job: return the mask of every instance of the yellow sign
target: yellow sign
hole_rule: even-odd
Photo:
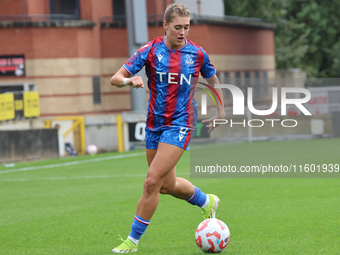
[[[36,91],[31,91],[27,92],[24,92],[24,97],[23,95],[24,101],[24,115],[26,118],[29,117],[36,117],[40,115],[40,114],[39,93]]]
[[[15,110],[18,111],[23,110],[23,100],[16,100],[14,101],[15,105]]]
[[[15,118],[14,99],[14,94],[12,93],[6,93],[4,94],[0,94],[0,121],[9,120],[10,120]]]

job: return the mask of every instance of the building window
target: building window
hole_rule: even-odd
[[[230,73],[228,72],[224,72],[224,83],[226,84],[230,84]]]
[[[241,72],[237,71],[236,73],[235,71],[235,82],[236,84],[235,85],[239,88],[241,88]]]
[[[24,83],[22,84],[0,84],[0,94],[3,93],[11,92],[16,93],[21,93],[29,91],[37,91],[37,87],[36,84]]]
[[[59,20],[70,19],[68,20],[80,19],[80,7],[79,0],[50,0],[50,9],[51,19],[55,20]]]
[[[4,85],[0,85],[0,95],[1,93],[12,92],[23,92],[24,90],[24,86],[22,85],[10,85],[8,86]]]
[[[263,71],[263,94],[266,95],[268,94],[268,80],[267,71]]]
[[[101,99],[100,82],[100,77],[98,76],[94,76],[92,80],[93,80],[93,103],[96,104],[101,104]]]
[[[230,73],[228,72],[224,72],[224,84],[230,84]],[[225,89],[223,90],[224,94],[224,98],[227,99],[231,98],[230,97],[230,93],[231,94],[229,90],[230,89]]]
[[[244,73],[245,77],[244,75],[245,81],[245,86],[246,88],[250,87],[250,72],[249,71],[245,71],[245,75]]]
[[[260,77],[260,73],[259,71],[255,71],[255,93],[256,95],[260,95],[261,93],[261,84]]]
[[[112,0],[113,2],[113,11],[114,21],[125,20],[125,0]]]
[[[221,73],[220,72],[216,72],[216,76],[219,81],[220,81],[221,77]]]

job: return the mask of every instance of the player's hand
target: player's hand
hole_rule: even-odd
[[[208,134],[214,130],[215,128],[219,126],[219,124],[216,124],[214,128],[214,126],[213,123],[214,125],[213,120],[216,119],[225,119],[225,115],[223,116],[215,116],[209,119],[203,120],[202,119],[202,123],[207,123],[209,124],[205,126],[210,129],[208,130],[207,134],[208,132]]]
[[[136,76],[128,79],[130,80],[126,83],[129,85],[134,88],[138,89],[139,88],[143,88],[144,86],[142,77],[138,76]]]

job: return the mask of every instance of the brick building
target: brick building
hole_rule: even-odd
[[[57,116],[112,114],[131,110],[130,88],[118,89],[110,85],[109,79],[122,65],[128,57],[127,34],[124,17],[124,0],[0,0],[0,59],[18,56],[25,59],[23,72],[11,73],[1,68],[6,64],[0,62],[0,93],[13,89],[20,90],[38,90],[40,97],[40,117],[47,118]],[[270,97],[270,90],[266,78],[275,77],[274,25],[254,19],[204,15],[204,8],[198,5],[194,11],[189,38],[205,49],[216,68],[222,83],[234,82],[239,86],[255,86],[257,101],[265,103]],[[149,40],[163,35],[162,16],[166,5],[177,1],[171,0],[147,0],[148,28]],[[252,78],[260,78],[260,84],[252,84]],[[227,104],[231,103],[230,95],[225,94]]]

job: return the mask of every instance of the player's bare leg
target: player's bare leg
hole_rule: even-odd
[[[113,253],[127,253],[136,252],[138,243],[141,236],[145,231],[150,222],[150,220],[158,205],[159,199],[159,192],[162,185],[169,173],[174,168],[184,151],[182,148],[172,145],[164,143],[159,143],[157,150],[147,150],[147,157],[150,164],[146,179],[145,178],[143,193],[137,205],[137,208],[131,232],[127,239],[120,245],[112,250]]]
[[[179,177],[176,176],[176,168],[174,167],[168,174],[163,183],[161,187],[159,192],[162,194],[168,194],[173,196],[179,199],[183,199],[184,200],[189,198],[193,193],[194,192],[194,188],[191,182],[183,178]],[[146,151],[148,164],[150,166],[156,154],[157,150],[153,149],[147,149]]]
[[[176,170],[177,169],[173,168],[166,178],[160,190],[161,195],[162,194],[168,194],[179,199],[187,200],[194,192],[194,188],[193,184],[189,181],[183,178],[179,177],[176,176]]]
[[[180,177],[176,177],[176,168],[174,167],[169,173],[165,179],[161,187],[159,192],[162,194],[168,194],[174,197],[181,199],[186,200],[190,203],[201,206],[203,210],[202,213],[204,218],[213,218],[216,216],[216,212],[220,199],[216,196],[211,194],[207,195],[207,197],[204,203],[199,201],[198,202],[194,201],[193,202],[189,201],[191,197],[195,195],[195,188],[190,181]],[[150,166],[156,154],[157,150],[147,150],[147,157],[148,163]],[[204,195],[203,198],[204,200]]]
[[[176,172],[175,167],[168,175],[165,180],[160,190],[160,194],[168,194],[173,196],[177,198],[185,200],[192,204],[200,206],[203,209],[202,214],[204,219],[211,218],[215,218],[216,214],[217,207],[220,200],[216,195],[211,194],[207,194],[205,199],[204,194],[200,195],[201,199],[192,199],[195,195],[198,189],[199,194],[201,190],[193,186],[191,182],[183,178],[176,176]],[[203,202],[204,199],[204,204]]]
[[[182,155],[184,151],[184,149],[178,147],[170,144],[163,143],[159,143],[157,150],[150,164],[147,176],[144,182],[144,186],[143,193],[137,205],[136,215],[141,217],[146,220],[150,220],[156,209],[158,205],[159,199],[159,192],[162,186],[164,181],[170,172],[172,171]]]
[[[144,182],[144,186],[143,193],[137,205],[136,213],[131,232],[127,239],[120,245],[112,250],[113,253],[128,253],[137,251],[137,247],[140,237],[145,231],[158,205],[159,199],[159,193],[169,194],[177,198],[184,199],[190,203],[199,206],[203,208],[203,217],[207,212],[216,211],[217,205],[213,195],[207,195],[198,188],[193,186],[189,181],[183,178],[176,177],[176,173],[175,166],[184,152],[184,149],[173,145],[159,142],[157,150],[153,150],[147,149],[147,159],[149,164],[149,168],[147,176]],[[213,214],[209,213],[209,217],[215,216]],[[216,207],[213,206],[215,202]]]

